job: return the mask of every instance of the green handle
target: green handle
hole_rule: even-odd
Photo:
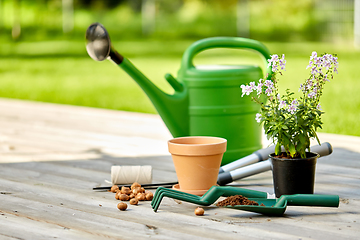
[[[296,194],[294,195],[285,195],[281,196],[277,203],[275,205],[277,206],[282,205],[284,201],[287,201],[287,205],[302,206],[310,206],[331,207],[338,207],[339,205],[339,196],[337,195],[327,195],[307,194]]]
[[[184,53],[182,60],[182,66],[188,69],[194,67],[193,63],[193,59],[195,55],[202,51],[213,48],[244,48],[254,50],[260,53],[264,58],[264,63],[266,67],[266,72],[270,75],[272,74],[271,67],[266,66],[268,65],[267,60],[271,58],[269,51],[261,42],[254,40],[245,38],[235,37],[214,37],[212,38],[208,38],[200,40],[192,44]]]

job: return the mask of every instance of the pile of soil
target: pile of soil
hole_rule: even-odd
[[[248,199],[249,198],[244,197],[241,195],[236,195],[228,197],[227,198],[221,201],[220,201],[215,205],[219,207],[231,205],[231,206],[240,205],[254,205],[258,206],[260,205],[256,202]]]

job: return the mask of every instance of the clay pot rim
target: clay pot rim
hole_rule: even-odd
[[[170,154],[181,155],[204,156],[214,155],[218,154],[222,154],[226,151],[227,141],[226,139],[218,137],[202,136],[192,136],[188,137],[181,137],[172,139],[168,141],[168,146]]]
[[[188,137],[182,137],[174,138],[167,141],[170,143],[176,145],[184,145],[190,146],[209,145],[215,145],[227,142],[226,138],[207,136],[190,136]],[[206,140],[204,139],[211,140],[218,140],[210,143],[209,142],[203,143],[182,143],[177,141],[190,140]]]

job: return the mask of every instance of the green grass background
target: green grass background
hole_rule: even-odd
[[[97,62],[93,60],[87,55],[84,41],[49,41],[47,42],[9,42],[0,44],[0,97],[11,98],[85,106],[151,113],[155,113],[155,110],[145,94],[130,77],[114,64],[109,61]],[[339,73],[332,82],[326,84],[321,103],[324,111],[322,132],[352,135],[360,136],[360,97],[359,90],[360,70],[359,51],[355,50],[352,44],[312,43],[308,42],[296,43],[265,43],[271,53],[286,54],[287,70],[280,80],[280,86],[282,91],[288,88],[297,93],[299,86],[310,73],[306,69],[311,51],[317,51],[321,53],[337,53],[339,58]],[[138,40],[136,41],[122,41],[113,43],[116,49],[130,60],[139,69],[164,91],[171,93],[171,88],[166,82],[163,76],[167,73],[171,73],[176,77],[180,64],[183,51],[194,41],[186,40],[182,41]],[[216,50],[207,50],[195,57],[195,64],[254,64],[265,66],[262,60],[256,53],[240,50]]]

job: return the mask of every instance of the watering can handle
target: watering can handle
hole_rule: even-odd
[[[192,68],[194,67],[193,63],[193,59],[195,55],[205,50],[213,48],[242,48],[254,50],[260,53],[264,57],[264,61],[266,68],[266,72],[270,78],[271,73],[272,75],[271,67],[268,67],[268,63],[267,60],[271,58],[269,51],[263,44],[258,41],[250,39],[238,37],[214,37],[212,38],[208,38],[200,40],[192,44],[184,53],[182,60],[182,66],[188,68]]]

